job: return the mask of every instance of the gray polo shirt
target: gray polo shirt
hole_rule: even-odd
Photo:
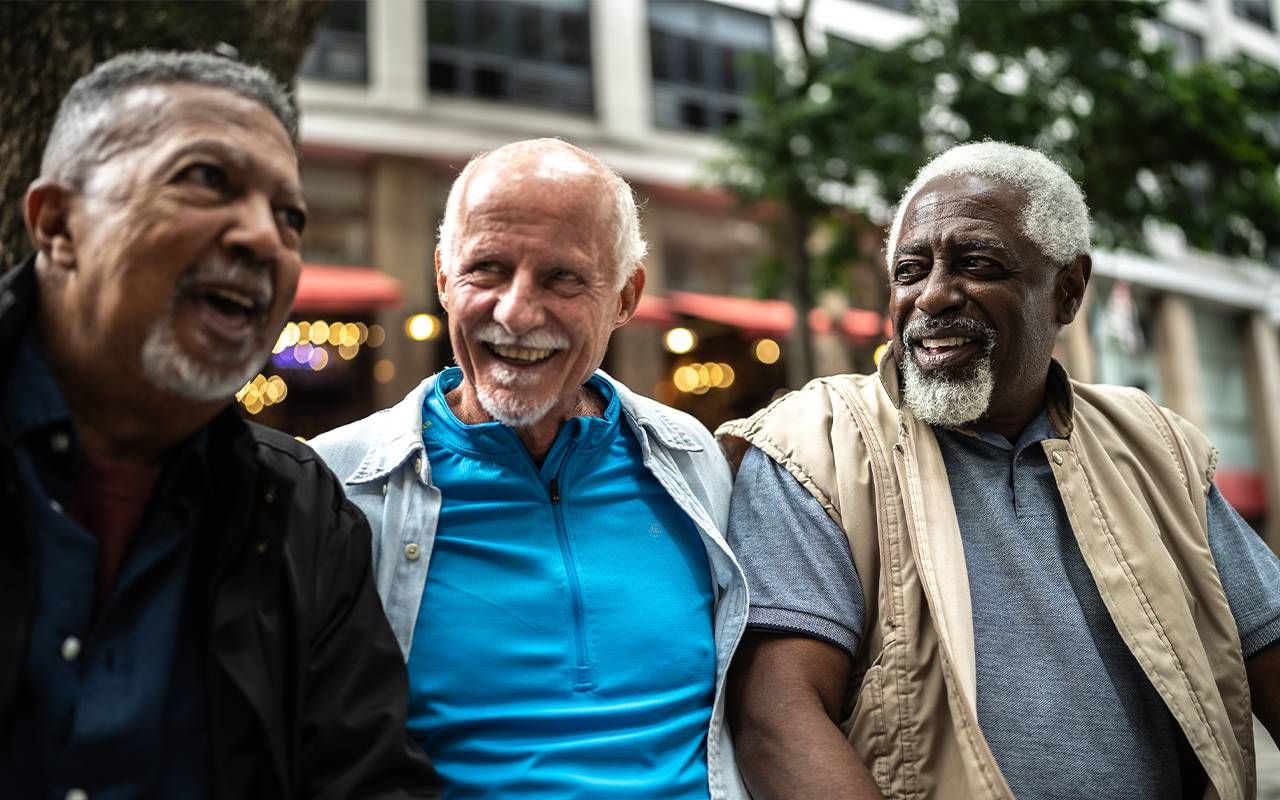
[[[1043,413],[1012,443],[997,434],[972,435],[935,428],[946,467],[963,543],[973,606],[979,723],[1015,796],[1029,798],[1176,798],[1203,785],[1204,778],[1176,724],[1117,632],[1078,547],[1040,441],[1057,436]],[[751,600],[747,627],[813,636],[856,655],[865,615],[864,599],[845,535],[815,500],[785,469],[752,447],[744,459],[734,488],[728,538],[747,576]],[[1280,561],[1213,488],[1208,501],[1209,541],[1239,631],[1246,658],[1280,641]]]

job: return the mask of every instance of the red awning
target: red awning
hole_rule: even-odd
[[[677,319],[670,308],[670,303],[666,297],[642,295],[633,319],[634,322],[664,325],[675,323]]]
[[[669,304],[672,311],[738,328],[753,334],[777,336],[785,336],[791,331],[795,317],[794,307],[786,301],[774,299],[764,300],[732,296],[673,291],[669,293]],[[863,309],[847,309],[839,323],[839,328],[848,335],[858,339],[879,339],[884,335],[885,325],[880,313]],[[817,333],[830,332],[834,326],[830,315],[822,308],[813,308],[809,314],[810,327]]]
[[[1222,495],[1236,510],[1241,516],[1255,520],[1263,516],[1267,509],[1267,500],[1261,474],[1255,471],[1223,469],[1216,472],[1214,481]]]
[[[372,268],[304,264],[293,308],[294,312],[313,313],[363,313],[402,306],[404,300],[400,282],[382,271]]]

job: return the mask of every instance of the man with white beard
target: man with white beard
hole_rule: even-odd
[[[368,526],[314,453],[284,434],[244,422],[232,396],[266,360],[296,294],[305,211],[297,165],[297,116],[286,90],[263,70],[210,54],[141,52],[118,55],[79,80],[64,98],[23,211],[35,253],[0,280],[0,784],[6,797],[221,798],[394,798],[423,796],[431,767],[403,733],[406,678],[371,579]]]
[[[450,189],[435,256],[436,281],[457,365],[426,379],[398,405],[312,440],[372,522],[378,588],[410,674],[409,729],[439,771],[445,798],[743,798],[724,721],[722,695],[728,664],[746,618],[745,581],[723,538],[731,486],[728,466],[708,431],[687,415],[635,394],[599,370],[611,333],[633,317],[643,289],[645,247],[630,186],[593,156],[565,142],[544,139],[510,144],[471,160]]]
[[[1055,337],[1076,316],[1090,273],[1088,212],[1081,191],[1065,171],[1038,151],[986,141],[952,148],[923,168],[900,202],[887,245],[894,340],[876,375],[824,378],[717,432],[741,461],[731,507],[729,539],[747,576],[751,599],[747,633],[730,672],[729,712],[747,787],[755,798],[861,798],[885,796],[980,798],[1252,797],[1255,792],[1251,708],[1275,737],[1280,734],[1280,563],[1212,486],[1216,454],[1201,432],[1134,389],[1073,383],[1052,356]]]

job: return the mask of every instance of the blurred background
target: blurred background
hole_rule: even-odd
[[[1095,216],[1094,273],[1082,315],[1062,334],[1057,354],[1077,379],[1138,386],[1206,430],[1222,452],[1217,478],[1222,493],[1280,551],[1280,0],[1172,0],[1162,3],[1029,1],[803,0],[226,0],[221,2],[0,2],[0,55],[8,70],[0,89],[0,265],[16,264],[28,250],[19,210],[59,99],[74,79],[107,56],[136,47],[219,49],[294,82],[302,112],[302,173],[311,213],[304,244],[306,263],[293,315],[260,375],[236,396],[248,416],[304,438],[391,404],[452,359],[431,276],[435,235],[451,181],[472,154],[521,138],[556,135],[591,150],[630,181],[638,193],[649,247],[647,292],[635,320],[615,335],[604,368],[634,388],[694,414],[709,426],[755,410],[781,391],[822,373],[873,370],[888,335],[883,237],[896,199],[925,160],[953,143],[988,137],[1039,147],[1060,160],[1083,186]],[[1280,754],[1260,739],[1261,795],[1280,798]]]
[[[1280,0],[1172,0],[1168,3],[855,0],[335,0],[321,2],[0,3],[0,48],[12,66],[1,96],[7,143],[1,148],[3,262],[14,263],[28,250],[17,211],[58,99],[72,80],[104,56],[136,46],[221,48],[295,81],[302,114],[302,173],[311,214],[304,244],[306,264],[293,316],[260,376],[238,395],[248,415],[304,438],[391,404],[451,359],[431,276],[435,234],[451,180],[471,155],[516,139],[557,135],[595,152],[634,185],[650,250],[646,295],[635,320],[616,334],[603,367],[632,387],[692,413],[710,426],[754,410],[815,374],[872,370],[887,336],[883,235],[897,196],[926,158],[954,142],[990,137],[1038,146],[1060,159],[1083,185],[1096,217],[1094,275],[1083,314],[1060,340],[1059,356],[1078,379],[1138,386],[1205,429],[1222,452],[1218,481],[1225,496],[1280,550],[1280,461],[1280,34]]]

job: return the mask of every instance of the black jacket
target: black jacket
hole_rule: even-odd
[[[405,733],[407,681],[401,653],[383,613],[372,579],[369,524],[344,496],[339,483],[311,450],[285,434],[245,421],[230,408],[210,423],[210,465],[213,515],[202,532],[211,542],[207,671],[213,792],[215,798],[393,798],[430,796],[434,771]],[[10,439],[0,420],[0,727],[6,720],[18,683],[34,595],[33,530]],[[0,278],[0,384],[6,381],[20,335],[34,313],[36,286],[32,259]]]

